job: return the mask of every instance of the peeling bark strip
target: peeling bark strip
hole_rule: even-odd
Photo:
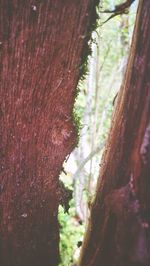
[[[84,241],[79,264],[81,266],[150,266],[150,195],[149,191],[150,185],[150,119],[150,29],[150,1],[144,0],[140,0],[130,55],[124,81],[117,99],[116,108],[113,116],[111,130],[108,138],[97,188],[96,196],[93,205],[87,233]]]
[[[70,1],[50,0],[45,1],[35,0],[0,0],[0,125],[0,242],[0,266],[53,266],[58,264],[59,258],[58,244],[59,239],[57,215],[59,200],[59,185],[58,178],[64,159],[76,145],[76,130],[72,118],[72,111],[76,92],[76,88],[80,74],[79,67],[83,53],[89,39],[90,26],[96,18],[96,8],[97,0]]]

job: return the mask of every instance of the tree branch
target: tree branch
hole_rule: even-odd
[[[104,147],[104,143],[101,144],[92,151],[82,162],[75,173],[74,173],[73,177],[73,181],[75,181],[75,180],[79,175],[79,174],[87,162],[96,154]]]
[[[135,0],[128,0],[123,3],[118,5],[116,5],[114,10],[105,10],[100,13],[112,13],[112,14],[107,20],[102,23],[103,24],[105,23],[114,17],[118,15],[127,14],[129,10],[129,8]]]

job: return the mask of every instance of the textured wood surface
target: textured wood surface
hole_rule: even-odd
[[[128,65],[124,80],[115,104],[116,106],[113,116],[112,123],[103,158],[102,165],[98,182],[96,195],[92,209],[86,236],[84,242],[79,265],[84,266],[139,266],[150,265],[150,254],[149,245],[150,241],[149,237],[150,231],[150,195],[149,191],[150,183],[149,175],[150,171],[150,15],[150,2],[146,0],[140,0],[139,6],[132,44]]]
[[[53,266],[58,264],[59,256],[58,246],[59,232],[57,219],[59,186],[58,178],[64,159],[76,145],[76,132],[75,125],[72,119],[72,111],[76,92],[76,88],[80,74],[79,68],[84,50],[87,45],[89,27],[95,13],[96,0],[73,1],[69,0],[49,0],[45,1],[35,0],[0,0],[0,266]]]

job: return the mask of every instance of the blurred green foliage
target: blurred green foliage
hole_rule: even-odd
[[[60,262],[59,266],[70,266],[75,262],[76,258],[77,260],[75,252],[78,248],[78,242],[81,241],[82,241],[84,232],[85,230],[85,226],[80,224],[79,223],[76,218],[75,208],[74,205],[73,201],[69,204],[71,204],[71,207],[68,214],[66,214],[61,206],[59,208],[59,213],[60,233],[60,244],[61,264]]]

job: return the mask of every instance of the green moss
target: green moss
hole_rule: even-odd
[[[92,54],[92,43],[96,40],[93,40],[92,35],[93,32],[97,29],[99,25],[98,23],[99,17],[98,13],[99,9],[99,5],[100,1],[99,0],[95,0],[91,3],[90,1],[88,10],[89,10],[90,17],[85,38],[85,42],[84,44],[82,53],[81,58],[81,63],[79,67],[79,80],[78,85],[76,90],[75,101],[76,103],[76,100],[79,94],[80,90],[81,84],[86,77],[88,73],[88,59]],[[77,146],[79,141],[80,135],[80,131],[82,127],[81,118],[81,116],[76,108],[76,106],[74,103],[73,114],[73,120],[76,125],[78,139],[77,140]]]
[[[98,23],[99,17],[98,11],[99,9],[99,0],[92,1],[94,2],[89,4],[89,9],[90,17],[89,24],[87,29],[87,33],[85,38],[85,42],[82,53],[81,60],[81,64],[79,68],[80,72],[80,75],[79,82],[82,80],[84,80],[88,72],[88,59],[89,57],[92,53],[92,42],[93,44],[92,33],[96,30],[99,25]]]
[[[73,120],[76,126],[77,136],[77,147],[79,142],[80,136],[80,131],[82,128],[81,118],[78,112],[74,106],[73,112],[72,116],[73,114]]]

